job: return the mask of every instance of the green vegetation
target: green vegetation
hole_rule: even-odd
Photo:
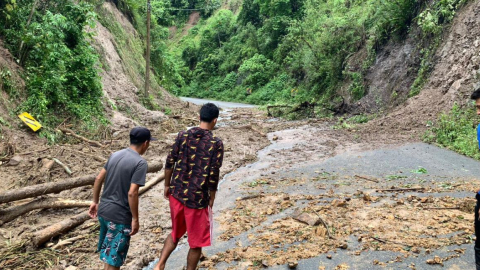
[[[449,113],[442,114],[437,122],[424,136],[424,141],[431,143],[435,143],[464,155],[477,159],[480,159],[480,152],[478,149],[478,145],[476,133],[476,125],[478,120],[475,120],[476,113],[475,112],[475,108],[471,105],[466,108],[462,108],[457,105],[455,105]]]
[[[16,112],[24,110],[28,111],[38,118],[45,126],[52,126],[62,121],[58,115],[72,116],[89,126],[93,126],[97,121],[104,122],[102,103],[102,88],[100,78],[98,74],[98,56],[90,44],[91,32],[84,31],[88,27],[93,27],[96,15],[93,11],[93,5],[81,0],[78,4],[68,1],[40,1],[34,8],[32,0],[18,1],[14,0],[0,1],[0,9],[4,13],[0,18],[0,23],[5,26],[0,29],[0,34],[4,37],[5,45],[25,69],[26,92],[28,96],[18,108]],[[2,72],[2,77],[9,75]]]
[[[424,168],[419,166],[419,168],[411,171],[412,173],[421,174],[426,174],[429,172]]]
[[[354,100],[360,99],[365,93],[363,78],[363,73],[374,60],[376,50],[391,37],[403,37],[407,32],[420,7],[420,1],[410,0],[388,1],[373,0],[361,1],[340,0],[334,1],[272,0],[268,1],[244,0],[240,11],[234,12],[227,8],[221,9],[208,18],[204,18],[184,36],[171,40],[170,49],[176,57],[180,72],[185,84],[171,90],[178,95],[214,98],[259,104],[276,103],[299,103],[304,101],[326,103],[337,96],[336,90],[346,84],[349,93]],[[350,71],[349,61],[361,48],[366,48],[367,53],[358,57],[363,66],[360,71]]]

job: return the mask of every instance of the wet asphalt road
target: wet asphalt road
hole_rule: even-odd
[[[299,145],[313,143],[296,137],[295,130],[272,133],[268,135],[271,140],[274,134],[281,138],[258,153],[259,160],[225,176],[221,184],[214,209],[217,214],[227,209],[234,207],[236,198],[244,194],[240,187],[244,183],[275,173],[275,178],[292,177],[311,177],[318,176],[319,171],[325,172],[339,176],[346,179],[355,175],[367,175],[383,179],[390,175],[401,175],[407,178],[391,180],[381,183],[385,188],[410,184],[436,185],[437,182],[480,179],[480,163],[475,160],[465,157],[448,150],[422,143],[414,143],[398,146],[394,146],[368,151],[348,150],[337,155],[328,155],[319,148],[305,157],[305,153],[297,153],[297,160],[292,149]],[[328,269],[334,269],[338,264],[345,263],[349,265],[351,269],[409,269],[410,264],[415,263],[417,269],[475,269],[474,265],[473,244],[456,245],[433,251],[430,255],[422,251],[417,258],[410,256],[402,261],[383,266],[373,265],[373,260],[384,262],[392,260],[403,254],[384,251],[373,251],[363,252],[358,257],[351,253],[359,243],[353,237],[349,242],[349,250],[343,250],[337,249],[330,260],[323,254],[315,258],[299,261],[298,269],[318,269],[320,265]],[[225,242],[216,240],[211,248],[204,248],[204,253],[209,256],[235,247],[237,242],[241,241],[245,247],[249,244],[247,234],[253,234],[260,227],[270,224],[274,220],[289,215],[292,209],[272,216],[263,224]],[[188,246],[183,244],[172,254],[166,269],[182,269],[185,264]],[[426,264],[426,259],[431,259],[436,255],[443,257],[453,254],[453,249],[465,248],[467,252],[459,258],[454,258],[444,262],[444,267]],[[324,192],[307,184],[302,186],[285,187],[281,192],[293,194],[316,194]],[[349,185],[341,186],[334,192],[340,193],[350,193],[356,190],[369,190],[368,183],[363,186],[357,183]],[[441,193],[442,196],[449,195],[453,197],[474,197],[473,193],[463,192]],[[234,262],[231,264],[221,263],[217,264],[217,269],[225,269],[232,266],[236,269],[243,269]],[[420,167],[425,168],[428,173],[420,175],[412,172]],[[219,226],[215,221],[214,239],[220,235]],[[413,194],[421,197],[436,194],[406,193],[402,196]],[[268,269],[288,269],[288,265],[269,267]],[[279,168],[274,167],[282,157],[285,163]],[[269,192],[268,187],[264,192]],[[305,132],[304,129],[297,132]]]

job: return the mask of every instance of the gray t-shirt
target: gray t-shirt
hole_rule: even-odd
[[[126,148],[112,154],[104,167],[107,172],[103,190],[98,210],[98,216],[100,216],[106,220],[119,224],[123,224],[130,225],[132,220],[132,214],[129,206],[128,197],[128,192],[132,183],[137,184],[141,186],[145,186],[146,175],[148,167],[146,161],[137,152],[130,148]]]

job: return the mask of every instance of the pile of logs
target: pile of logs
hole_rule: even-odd
[[[0,193],[0,204],[7,203],[32,198],[33,200],[19,205],[15,205],[4,209],[0,209],[0,226],[32,211],[38,209],[51,209],[82,208],[86,209],[82,213],[68,218],[28,235],[27,240],[35,247],[39,247],[51,239],[76,227],[82,224],[90,218],[88,211],[91,201],[82,201],[48,196],[47,194],[58,193],[62,191],[85,186],[90,186],[94,184],[96,175],[92,174],[73,178],[62,181],[29,186]],[[163,174],[146,183],[146,185],[140,189],[139,194],[143,194],[152,187],[160,182],[165,178]],[[161,162],[149,162],[148,173],[152,173],[159,172],[163,166]]]

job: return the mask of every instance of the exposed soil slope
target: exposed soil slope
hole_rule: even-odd
[[[452,24],[450,31],[445,34],[443,42],[435,54],[436,62],[430,77],[419,95],[409,99],[385,117],[371,122],[368,126],[369,129],[377,129],[381,132],[387,132],[391,130],[419,131],[424,129],[428,120],[435,120],[440,112],[447,111],[451,109],[454,103],[465,104],[468,100],[470,94],[479,83],[480,67],[480,1],[474,1],[462,9],[457,15]],[[394,77],[390,76],[393,82]]]

